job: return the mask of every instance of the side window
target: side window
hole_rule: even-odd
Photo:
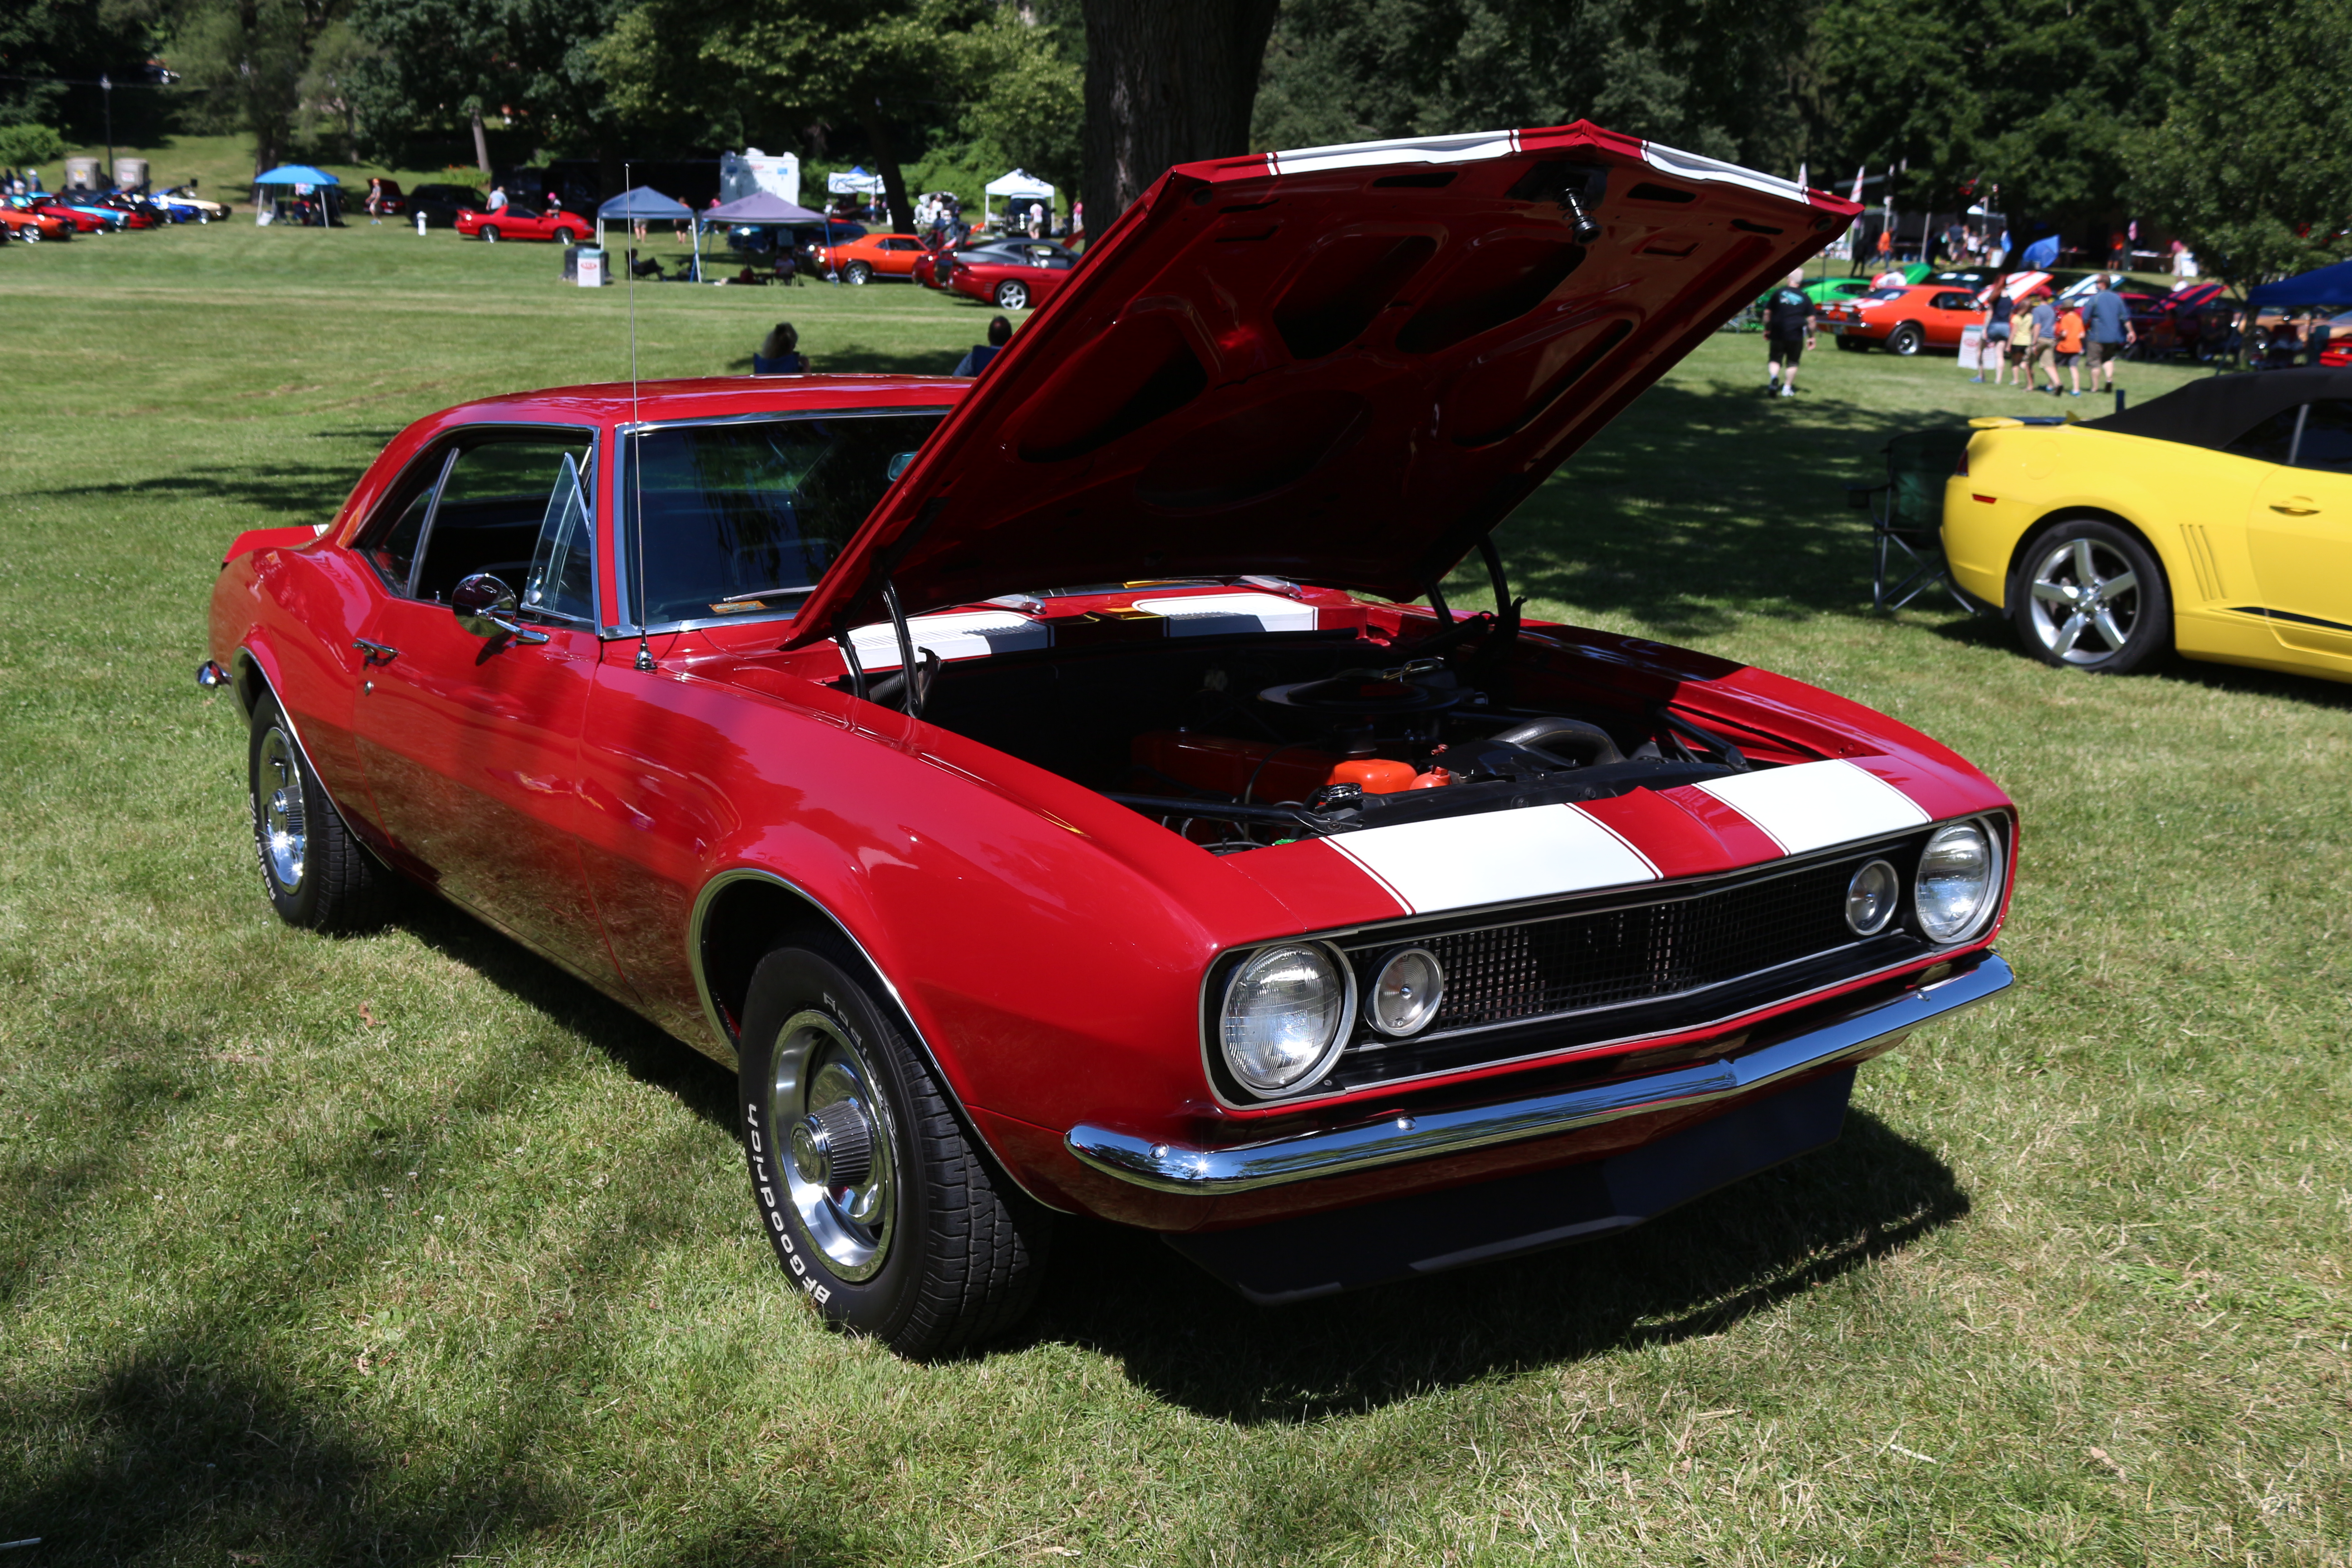
[[[2342,400],[2322,400],[2309,405],[2293,461],[2297,468],[2352,474],[2352,404]]]
[[[2282,410],[2267,417],[2250,430],[2231,442],[2224,449],[2230,453],[2263,462],[2284,465],[2289,462],[2294,451],[2294,435],[2304,409],[2299,406]]]
[[[1969,311],[1975,309],[1973,298],[1966,293],[1955,292],[1947,292],[1936,296],[1933,301],[1933,308],[1940,310],[1959,311]]]
[[[593,620],[593,527],[579,467],[568,452],[562,458],[562,469],[543,515],[530,573],[520,598],[524,610],[585,622]]]
[[[416,553],[447,465],[448,450],[443,447],[415,461],[358,548],[392,592],[405,595],[412,581]]]
[[[460,448],[444,480],[430,519],[415,583],[417,598],[446,601],[459,580],[479,572],[494,574],[520,592],[531,579],[543,532],[573,527],[571,501],[580,501],[577,534],[582,563],[575,569],[585,582],[587,531],[580,476],[586,473],[591,443],[587,434],[560,436],[532,431],[492,437]]]

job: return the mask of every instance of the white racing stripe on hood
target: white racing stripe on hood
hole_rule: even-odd
[[[1277,595],[1260,593],[1139,598],[1132,602],[1134,609],[1169,618],[1168,634],[1172,637],[1317,629],[1318,617],[1315,606]]]
[[[1929,820],[1927,814],[1899,789],[1847,761],[1831,760],[1748,773],[1701,783],[1696,786],[1733,808],[1778,842],[1785,853],[1795,854],[1923,825]]]
[[[1051,628],[1013,611],[961,613],[908,617],[908,630],[919,657],[928,647],[943,661],[984,657],[992,653],[1024,651],[1051,646]],[[895,629],[888,623],[856,627],[850,633],[861,666],[869,672],[898,668],[901,660]]]
[[[1617,834],[1573,805],[1555,805],[1479,814],[1336,835],[1325,840],[1376,879],[1412,913],[1424,913],[1659,879],[1656,867]]]

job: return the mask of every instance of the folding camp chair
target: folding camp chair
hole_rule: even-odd
[[[1870,512],[1874,539],[1873,605],[1878,612],[1897,609],[1940,585],[1964,609],[1975,614],[1977,608],[1960,595],[1950,579],[1940,540],[1945,485],[1955,470],[1973,432],[1965,428],[1919,431],[1895,437],[1885,446],[1888,479],[1874,485],[1846,484],[1848,506]],[[1906,574],[1890,586],[1890,565]]]

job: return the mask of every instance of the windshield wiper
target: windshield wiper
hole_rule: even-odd
[[[814,593],[814,585],[791,587],[781,587],[761,591],[732,595],[709,602],[718,605],[755,602],[793,595],[804,597]]]

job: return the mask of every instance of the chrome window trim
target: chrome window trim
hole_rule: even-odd
[[[632,598],[630,535],[635,520],[626,500],[632,437],[661,430],[737,424],[780,423],[823,418],[933,416],[944,419],[956,405],[939,406],[872,406],[860,408],[773,411],[653,420],[636,420],[614,426],[612,514],[616,602],[612,617],[599,616],[599,637],[610,640],[693,631],[716,626],[787,622],[797,617],[798,606],[791,613],[752,612],[736,616],[693,618],[641,626],[629,618]],[[831,566],[809,590],[813,595],[832,572]]]
[[[1562,917],[1680,901],[1717,890],[1728,883],[1769,881],[1961,823],[1982,822],[2002,855],[2007,813],[1969,812],[1770,862],[1673,881],[1671,893],[1643,897],[1641,889],[1661,887],[1655,882],[1569,895],[1553,895],[1480,908],[1472,917],[1534,909],[1557,909]],[[1426,927],[1450,918],[1441,913],[1261,939],[1222,950],[1202,968],[1197,1008],[1203,1078],[1215,1104],[1231,1110],[1249,1110],[1310,1106],[1372,1088],[1315,1092],[1314,1086],[1283,1096],[1239,1101],[1225,1095],[1218,1084],[1208,991],[1211,980],[1231,958],[1271,946],[1323,941],[1347,955],[1362,951],[1431,940],[1438,936],[1508,928],[1525,921],[1496,920],[1478,925]],[[1931,952],[1673,1030],[1648,1030],[1381,1081],[1381,1090],[1402,1089],[1469,1072],[1552,1059],[1570,1060],[1661,1036],[1705,1033],[1765,1009],[1804,1005],[1831,992],[1875,983],[1905,971],[1947,961],[1971,942],[1983,942],[1990,921],[2004,907],[2006,860],[1996,869],[1996,892],[1984,926],[1949,944],[1923,938]],[[1526,1028],[1692,996],[1861,945],[1857,942],[1827,949],[1711,985],[1664,996],[1566,1011],[1448,1031],[1443,1036],[1424,1034],[1371,1047],[1377,1050],[1511,1028]],[[1363,1045],[1352,1041],[1334,1058],[1331,1067]]]
[[[414,467],[436,447],[442,449],[441,473],[434,482],[434,498],[422,528],[407,582],[395,596],[408,602],[420,602],[415,590],[428,551],[450,470],[463,449],[462,439],[466,432],[483,429],[545,433],[562,436],[586,436],[589,470],[593,474],[601,456],[603,427],[596,425],[572,425],[536,420],[478,420],[453,426],[436,435],[383,493],[386,498],[397,493]],[[365,537],[384,516],[384,503],[381,499],[352,537],[353,552],[365,554]],[[581,487],[584,503],[591,507],[590,530],[592,539],[600,533],[593,511],[596,487],[592,483]],[[601,615],[586,620],[550,615],[568,625],[592,628],[601,622]],[[601,593],[591,589],[601,608]]]

